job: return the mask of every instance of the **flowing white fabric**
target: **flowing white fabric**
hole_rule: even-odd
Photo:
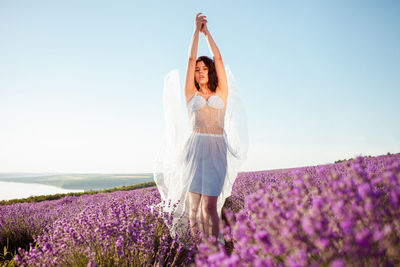
[[[228,97],[226,107],[216,108],[214,103],[218,97],[207,99],[191,99],[187,105],[181,90],[179,73],[177,69],[171,71],[164,77],[163,99],[165,119],[165,131],[163,141],[154,163],[153,173],[155,181],[161,196],[161,202],[154,206],[162,206],[164,211],[171,212],[175,203],[176,205],[173,220],[173,225],[170,229],[171,235],[187,236],[187,223],[189,219],[189,191],[210,195],[218,195],[217,208],[219,219],[221,219],[221,210],[226,199],[231,195],[232,187],[243,163],[246,159],[249,144],[248,140],[247,117],[245,107],[236,82],[228,65],[225,68],[228,81]],[[200,215],[202,207],[200,202],[196,216],[196,220],[202,230]]]

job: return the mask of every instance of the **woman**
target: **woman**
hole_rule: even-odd
[[[223,241],[219,228],[221,216],[221,210],[225,200],[230,194],[239,169],[246,157],[248,147],[246,114],[234,80],[229,68],[225,69],[220,53],[207,28],[207,20],[198,13],[195,19],[195,27],[190,46],[186,75],[184,93],[188,118],[184,119],[184,113],[180,108],[180,96],[179,75],[177,70],[172,71],[164,78],[164,102],[166,125],[166,133],[163,148],[156,162],[154,174],[154,178],[164,203],[159,204],[169,211],[174,211],[174,226],[170,229],[172,233],[176,233],[181,236],[185,236],[185,222],[189,221],[190,228],[193,235],[200,231],[206,237],[211,235]],[[199,33],[203,34],[207,41],[214,60],[204,56],[196,58],[198,45]],[[175,204],[174,210],[165,204],[169,201]]]

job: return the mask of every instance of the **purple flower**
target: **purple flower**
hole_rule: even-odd
[[[330,263],[330,267],[344,267],[345,265],[344,261],[342,259],[338,258],[336,259],[335,259]]]

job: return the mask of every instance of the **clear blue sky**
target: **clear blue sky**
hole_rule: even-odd
[[[162,88],[164,75],[172,69],[178,68],[183,82],[189,46],[196,13],[201,12],[207,16],[209,30],[221,52],[225,64],[229,65],[239,84],[247,109],[250,144],[248,159],[242,170],[261,170],[322,164],[359,155],[375,155],[400,152],[400,1],[131,1],[0,1],[0,172],[26,171],[37,172],[151,172],[154,157],[160,143],[163,131]],[[211,56],[206,42],[201,35],[198,54]]]

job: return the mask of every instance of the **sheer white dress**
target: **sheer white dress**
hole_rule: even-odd
[[[215,93],[206,99],[196,93],[186,105],[182,105],[183,92],[180,88],[179,71],[174,69],[165,76],[163,94],[165,118],[165,135],[154,165],[153,175],[161,197],[161,202],[152,206],[162,206],[166,212],[173,212],[173,204],[176,204],[173,219],[173,226],[169,227],[172,235],[184,238],[188,235],[187,228],[189,221],[189,192],[194,192],[209,196],[218,196],[217,203],[217,212],[221,220],[221,210],[226,198],[230,196],[232,187],[240,168],[247,157],[248,145],[247,120],[244,105],[235,80],[228,65],[225,68],[228,80],[228,97],[226,107],[223,100]],[[202,208],[200,203],[196,216],[196,220],[199,225],[199,229],[202,229],[200,214]],[[170,200],[171,206],[167,205]]]

